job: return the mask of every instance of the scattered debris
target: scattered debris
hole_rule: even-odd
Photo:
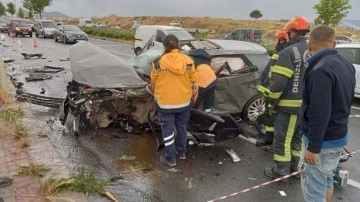
[[[68,58],[62,59],[64,58],[60,58],[60,61],[70,61],[70,59]]]
[[[51,75],[38,73],[34,74],[35,73],[29,73],[29,77],[25,77],[25,80],[28,82],[33,81],[37,81],[51,79],[52,77]]]
[[[57,73],[64,70],[66,68],[62,67],[58,67],[45,65],[46,66],[41,67],[43,68],[34,69],[34,72],[37,73]]]
[[[185,180],[188,184],[188,189],[192,189],[193,185],[192,183],[193,179],[194,178],[185,178]]]
[[[120,176],[114,176],[116,177],[112,177],[110,180],[110,182],[115,182],[119,180],[124,180],[124,177]]]
[[[280,195],[283,196],[287,196],[285,192],[283,191],[279,191]]]
[[[175,168],[170,168],[172,169],[168,169],[167,171],[175,173],[181,171]]]
[[[41,89],[40,94],[45,94],[45,90],[42,86]]]
[[[121,159],[118,160],[134,160],[137,158],[134,156],[129,156],[125,155],[119,158]]]
[[[233,149],[229,149],[231,150],[226,150],[226,151],[232,159],[234,163],[235,162],[239,162],[242,160],[240,158]]]
[[[62,104],[64,100],[63,98],[49,97],[39,95],[35,94],[28,93],[18,89],[17,91],[16,89],[16,96],[15,96],[18,101],[20,101],[34,104],[44,106],[58,109],[61,104]]]
[[[217,163],[220,165],[221,165],[224,163],[222,162]]]
[[[15,61],[15,60],[10,58],[4,57],[6,58],[1,58],[0,60],[3,60],[5,64],[6,63],[10,63]]]
[[[30,59],[34,57],[42,58],[43,54],[44,53],[34,53],[36,54],[28,53],[21,53],[21,55],[23,55],[25,59]]]
[[[254,178],[250,178],[250,177],[247,179],[255,181],[258,179]]]

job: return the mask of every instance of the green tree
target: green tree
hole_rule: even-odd
[[[16,13],[15,6],[12,2],[8,2],[10,3],[7,3],[7,12],[11,14],[12,16]]]
[[[250,17],[255,19],[256,21],[259,17],[260,19],[263,15],[260,10],[254,9],[256,10],[254,10],[250,13]]]
[[[22,18],[26,17],[25,16],[23,9],[19,7],[18,12],[18,17]]]
[[[23,3],[23,7],[29,9],[27,10],[32,10],[34,13],[39,14],[41,19],[42,19],[42,14],[44,11],[45,7],[53,5],[52,4],[52,0],[24,0]]]
[[[350,0],[320,0],[320,2],[313,7],[318,15],[318,16],[314,21],[315,24],[333,25],[334,26],[338,25],[340,23],[342,19],[346,17],[349,11],[352,7],[349,1]]]
[[[34,15],[33,17],[33,12],[34,11],[30,10],[28,12],[28,19],[33,19]]]
[[[0,2],[0,16],[2,16],[6,15],[6,7],[4,6],[2,2]]]

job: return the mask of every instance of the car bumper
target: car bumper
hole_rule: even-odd
[[[32,34],[32,31],[16,31],[16,34],[21,35],[28,35]]]
[[[82,38],[84,37],[78,38],[80,37],[75,37],[69,38],[68,36],[67,41],[70,42],[75,42],[84,41],[88,41],[88,38]]]

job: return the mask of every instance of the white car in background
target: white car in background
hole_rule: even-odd
[[[356,71],[356,78],[355,97],[360,97],[360,43],[347,43],[345,44],[338,44],[336,45],[336,49],[339,53],[341,55],[351,62],[355,67]]]

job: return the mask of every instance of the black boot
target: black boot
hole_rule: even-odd
[[[273,135],[264,134],[263,136],[259,138],[256,142],[256,146],[261,146],[272,145],[273,139]]]

